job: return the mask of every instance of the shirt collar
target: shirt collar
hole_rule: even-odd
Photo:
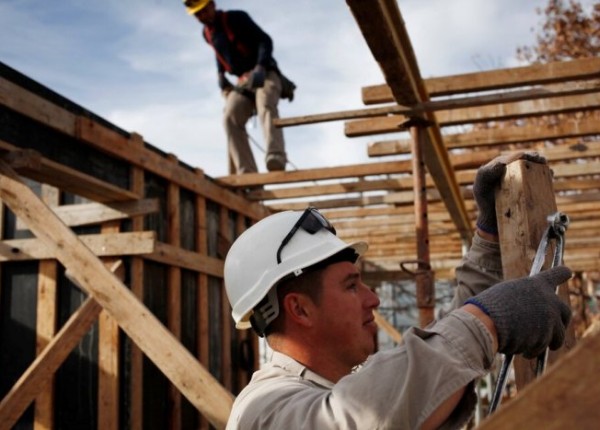
[[[273,367],[278,367],[298,377],[312,382],[323,387],[330,388],[334,387],[334,383],[312,371],[302,364],[291,357],[283,353],[274,350],[270,362]]]

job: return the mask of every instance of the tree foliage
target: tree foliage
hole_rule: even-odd
[[[517,58],[528,63],[544,63],[599,56],[600,50],[600,2],[595,3],[590,14],[586,14],[580,2],[571,0],[567,3],[562,0],[549,0],[547,6],[543,9],[537,9],[537,14],[544,16],[537,37],[537,43],[533,46],[526,46],[517,48]]]

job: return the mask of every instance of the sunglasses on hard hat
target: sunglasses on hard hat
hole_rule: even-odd
[[[313,207],[309,207],[304,212],[289,232],[282,241],[277,251],[277,264],[281,264],[281,253],[283,249],[289,242],[296,232],[297,232],[300,227],[311,235],[316,233],[322,229],[326,229],[335,235],[336,231],[329,221]]]

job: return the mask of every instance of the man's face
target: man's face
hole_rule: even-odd
[[[365,361],[368,356],[375,351],[375,338],[377,331],[377,326],[374,320],[373,312],[380,304],[379,298],[369,287],[362,283],[359,272],[356,266],[349,262],[339,262],[331,265],[324,269],[322,277],[323,287],[321,297],[315,319],[322,343],[323,348],[328,349],[329,353],[344,365],[351,368]]]
[[[214,22],[216,13],[215,3],[211,1],[202,9],[194,14],[195,16],[202,24],[211,26]]]

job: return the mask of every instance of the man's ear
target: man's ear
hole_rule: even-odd
[[[312,326],[312,316],[314,312],[314,304],[308,296],[300,293],[287,293],[282,302],[287,317],[290,321],[303,326]]]

